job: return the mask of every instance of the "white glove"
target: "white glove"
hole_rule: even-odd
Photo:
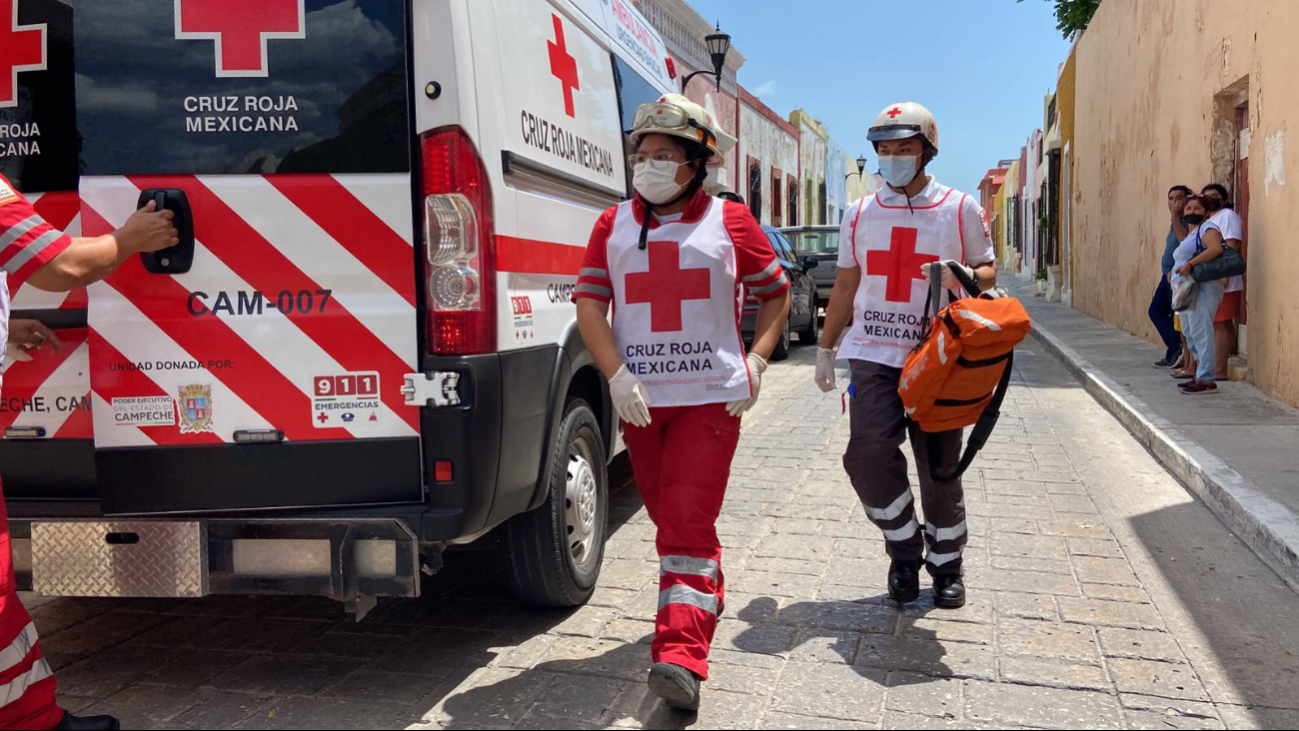
[[[748,369],[750,374],[752,397],[728,403],[727,410],[730,415],[738,418],[755,405],[759,397],[763,375],[768,367],[768,362],[760,356],[751,352],[747,357]]]
[[[828,393],[836,390],[835,353],[834,349],[818,348],[815,375],[815,383],[823,392]]]
[[[931,275],[930,268],[934,266],[938,266],[942,268],[942,280],[941,287],[945,290],[949,290],[964,291],[964,287],[958,278],[951,270],[947,262],[936,262],[925,264],[920,267],[921,275],[927,283]],[[974,280],[975,274],[973,268],[963,265],[958,265],[966,274],[970,280]]]
[[[624,421],[636,427],[647,427],[651,422],[648,395],[642,382],[628,370],[625,363],[610,382],[610,392],[614,407],[619,417]]]

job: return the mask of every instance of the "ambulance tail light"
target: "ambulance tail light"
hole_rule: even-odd
[[[438,355],[464,355],[494,352],[496,348],[495,277],[495,246],[491,192],[484,166],[471,141],[461,128],[444,128],[426,134],[421,142],[424,206],[425,279],[428,297],[428,346],[431,353]]]

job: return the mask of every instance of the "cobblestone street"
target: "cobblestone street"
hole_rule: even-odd
[[[772,365],[758,408],[748,418],[722,520],[729,594],[699,717],[670,714],[648,696],[643,684],[658,590],[652,528],[621,465],[603,577],[593,602],[577,612],[538,612],[510,603],[491,576],[496,559],[489,550],[448,554],[446,568],[420,600],[384,602],[361,623],[354,623],[332,602],[284,598],[215,598],[198,601],[29,601],[70,711],[115,714],[130,728],[843,728],[1202,728],[1299,726],[1299,604],[1291,590],[1174,480],[1035,343],[1025,343],[1001,425],[966,480],[971,540],[966,559],[970,602],[962,611],[934,610],[928,592],[902,613],[889,604],[883,587],[888,564],[878,530],[868,523],[839,463],[849,434],[838,395],[822,395],[811,382],[815,348],[798,348],[789,362]]]

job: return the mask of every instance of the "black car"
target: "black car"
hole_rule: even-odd
[[[792,306],[780,340],[772,355],[772,361],[784,360],[788,357],[791,346],[791,334],[797,335],[799,344],[815,344],[819,337],[819,304],[816,281],[810,272],[820,264],[814,256],[799,260],[792,245],[778,229],[763,225],[763,229],[777,258],[791,283]],[[742,333],[745,341],[751,343],[754,336],[759,305],[755,297],[749,297],[746,301],[742,324]]]

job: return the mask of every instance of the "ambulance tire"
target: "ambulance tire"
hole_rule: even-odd
[[[514,517],[504,525],[502,549],[505,574],[511,589],[520,601],[537,606],[556,607],[575,607],[586,603],[593,594],[603,560],[609,510],[607,460],[598,419],[586,400],[574,399],[566,408],[555,446],[554,467],[549,479],[547,500],[539,509]],[[575,536],[586,540],[573,542]]]
[[[785,361],[789,356],[791,348],[791,333],[788,318],[785,323],[779,340],[775,348],[772,353],[771,361]]]
[[[814,298],[812,302],[810,322],[806,328],[799,332],[799,341],[800,345],[812,345],[818,342],[820,335],[820,303]]]

